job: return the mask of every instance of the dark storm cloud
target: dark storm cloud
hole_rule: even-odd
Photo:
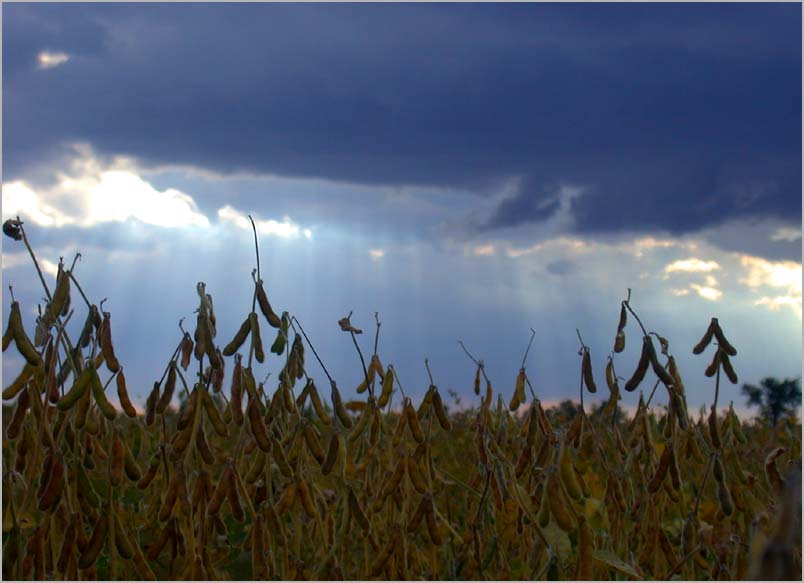
[[[493,211],[487,225],[496,228],[544,220],[556,210],[555,184],[580,186],[585,194],[570,201],[576,229],[584,233],[658,229],[680,235],[737,218],[763,217],[801,223],[801,7],[796,5],[658,5],[644,6],[458,5],[308,6],[296,5],[9,5],[4,8],[4,179],[23,177],[65,142],[87,141],[102,154],[132,154],[148,165],[189,164],[227,173],[240,170],[371,184],[456,187],[486,195],[513,178],[528,185]],[[36,53],[45,49],[70,53],[70,62],[49,70],[36,70]]]

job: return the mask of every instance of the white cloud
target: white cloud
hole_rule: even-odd
[[[41,269],[46,273],[54,277],[56,277],[58,273],[58,265],[49,260],[45,258],[42,258],[38,260]]]
[[[43,51],[38,54],[37,59],[39,69],[49,69],[54,68],[65,63],[70,59],[69,55],[63,52],[57,52]]]
[[[689,289],[671,289],[670,292],[675,296],[682,297],[680,296],[685,296],[689,294]]]
[[[783,306],[788,306],[800,319],[802,315],[802,264],[789,261],[775,262],[752,256],[741,256],[741,265],[746,271],[746,275],[738,282],[758,292],[763,293],[762,297],[755,301],[755,305],[763,305],[775,311]]]
[[[722,297],[723,293],[719,290],[715,288],[707,286],[702,286],[698,284],[691,284],[690,288],[696,291],[700,297],[710,301],[716,301]]]
[[[378,260],[384,257],[385,253],[386,252],[382,249],[372,249],[369,251],[370,257],[374,260]]]
[[[209,226],[209,221],[198,209],[193,198],[184,192],[174,189],[158,190],[138,175],[133,167],[120,160],[113,165],[105,167],[84,148],[77,148],[78,156],[67,173],[59,173],[55,184],[49,187],[35,189],[23,180],[3,184],[3,217],[7,218],[18,215],[38,225],[48,227],[58,227],[69,225],[88,227],[101,223],[137,220],[147,224],[166,227]]]
[[[784,227],[780,227],[771,237],[771,241],[788,241],[790,242],[802,239],[802,230],[800,229]]]
[[[532,254],[549,249],[560,249],[576,251],[580,251],[588,247],[588,243],[580,239],[563,236],[538,243],[526,248],[517,248],[509,247],[506,252],[507,257],[516,258]]]
[[[715,261],[707,261],[695,258],[688,258],[690,259],[677,260],[667,265],[663,270],[667,273],[677,272],[696,273],[703,273],[720,269],[720,265]]]
[[[258,233],[275,236],[288,239],[297,238],[302,234],[308,239],[312,239],[312,230],[308,228],[303,229],[288,217],[284,217],[282,221],[271,220],[255,220],[255,225],[257,229]],[[229,205],[226,205],[218,210],[218,216],[221,221],[231,223],[240,228],[251,230],[251,224],[248,215],[240,211]]]
[[[12,253],[8,253],[4,250],[2,257],[2,265],[3,269],[8,269],[23,265],[30,261],[29,255],[25,252]]]
[[[491,244],[487,244],[485,245],[478,245],[470,248],[469,253],[476,256],[490,256],[495,254],[495,246]]]

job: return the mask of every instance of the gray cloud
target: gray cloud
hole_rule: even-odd
[[[486,194],[511,177],[522,177],[528,187],[491,213],[488,227],[499,228],[544,221],[558,207],[548,199],[554,184],[570,183],[587,193],[571,202],[577,232],[591,234],[632,231],[693,232],[737,219],[764,218],[799,225],[801,218],[801,44],[800,7],[792,5],[676,5],[643,7],[518,5],[446,6],[131,5],[15,5],[4,10],[4,172],[6,180],[33,176],[37,165],[59,155],[62,144],[86,140],[101,154],[131,154],[147,165],[185,164],[227,173],[245,171],[374,185],[444,187]],[[35,67],[35,55],[45,48],[73,55],[66,65],[42,72]]]

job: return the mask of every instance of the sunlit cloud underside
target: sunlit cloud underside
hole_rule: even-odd
[[[193,196],[178,188],[159,189],[143,178],[135,161],[118,157],[106,164],[98,160],[88,146],[76,145],[74,157],[65,170],[56,173],[52,185],[36,186],[21,180],[3,184],[3,218],[20,216],[41,227],[54,228],[69,226],[88,228],[106,223],[133,221],[173,230],[223,228],[251,229],[248,213],[229,204],[218,207],[215,224],[200,210]],[[687,254],[672,259],[662,266],[648,265],[639,278],[658,277],[666,281],[666,293],[678,297],[694,295],[708,302],[726,301],[735,286],[754,294],[753,305],[771,310],[788,309],[802,318],[801,264],[790,261],[773,261],[736,253],[723,254],[731,264],[726,268],[722,259],[700,255],[700,244],[694,240],[650,237],[623,237],[621,241],[605,243],[568,235],[556,235],[524,247],[505,240],[470,241],[463,245],[461,254],[481,260],[516,261],[536,257],[592,264],[598,263],[601,257],[622,254],[640,262],[648,252],[671,250]],[[253,214],[258,234],[285,239],[313,239],[313,227],[298,224],[289,217],[268,218]],[[367,241],[364,251],[375,262],[393,255],[399,247],[379,241]],[[772,236],[795,239],[800,233],[791,228]],[[727,287],[715,274],[737,274]],[[11,268],[18,260],[12,254],[4,258],[4,267]],[[46,272],[55,272],[56,266],[52,262],[43,264]],[[217,177],[215,183],[226,183]]]

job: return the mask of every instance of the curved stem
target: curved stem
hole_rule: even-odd
[[[521,368],[525,368],[525,365],[528,354],[535,336],[535,330],[532,328],[530,328],[531,333],[532,333],[528,344],[525,353],[523,357],[522,362]]]
[[[363,369],[364,375],[369,393],[372,398],[374,395],[373,388],[369,380],[367,369],[363,355],[356,340],[354,332],[350,330],[350,335],[356,349],[360,358],[361,364]]]
[[[643,333],[643,336],[648,336],[648,333],[642,322],[630,305],[630,287],[629,289],[629,300],[624,301],[623,304],[627,309],[634,317],[637,321]]]
[[[295,316],[291,316],[291,323],[296,322],[294,323],[298,325],[302,335],[310,347],[313,353],[319,364],[329,380],[331,385],[333,382],[333,380],[319,356],[315,348],[309,339],[304,330],[301,324]]]

